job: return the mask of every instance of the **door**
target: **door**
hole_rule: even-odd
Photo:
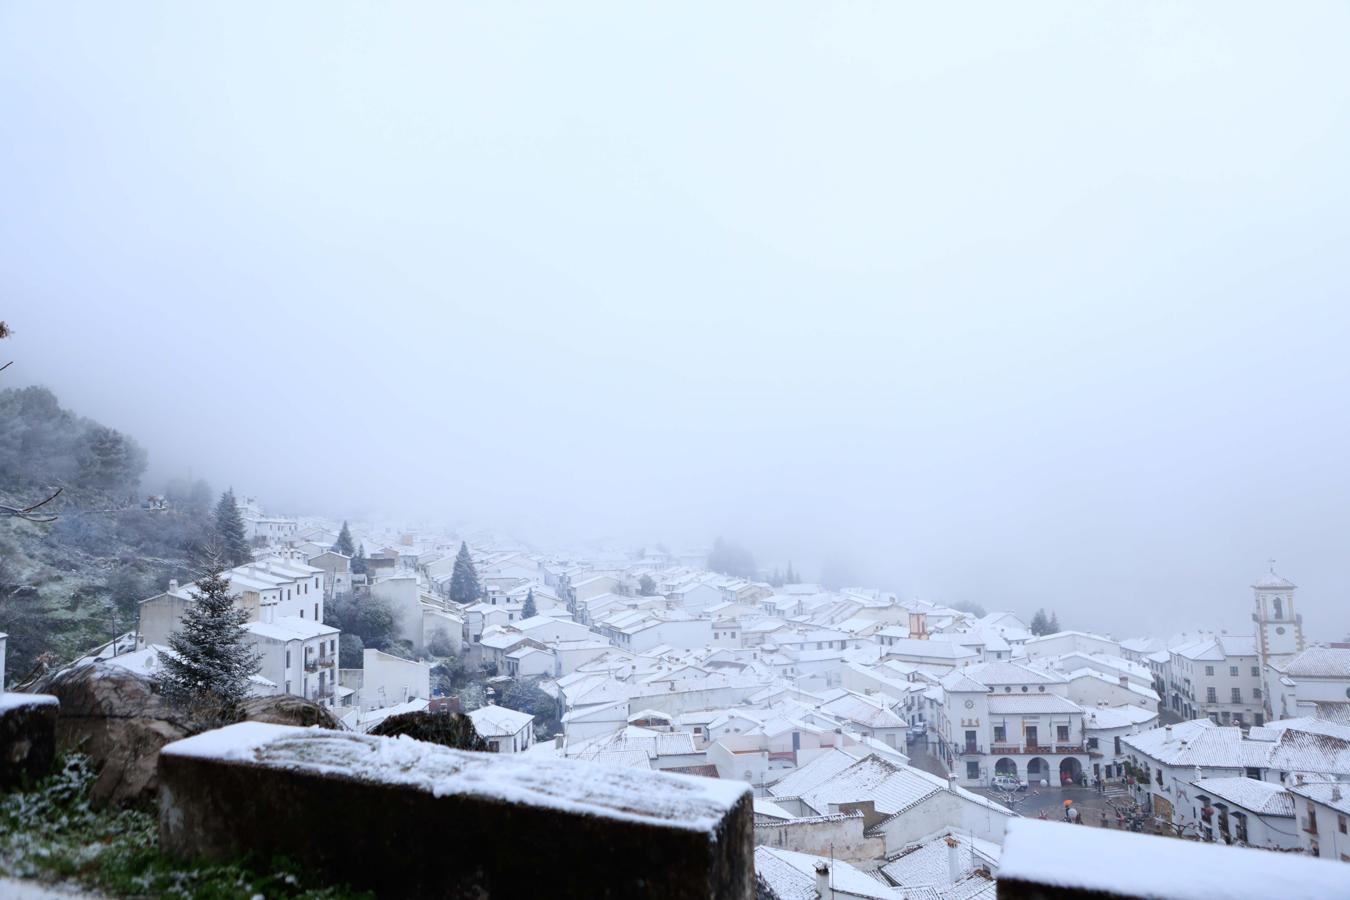
[[[1028,747],[1034,747],[1039,746],[1038,735],[1038,728],[1034,725],[1029,725],[1025,727],[1025,742]]]

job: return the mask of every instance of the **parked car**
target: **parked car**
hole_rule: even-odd
[[[1027,788],[1027,783],[1012,775],[1004,774],[995,774],[991,780],[991,787],[1001,790],[1010,791],[1025,791]]]

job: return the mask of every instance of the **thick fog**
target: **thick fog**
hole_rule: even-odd
[[[1200,625],[1249,631],[1250,585],[1272,555],[1295,582],[1310,637],[1336,640],[1350,628],[1350,303],[1350,73],[1345,54],[1350,15],[1343,4],[994,4],[973,8],[776,2],[756,4],[230,4],[0,4],[0,291],[11,328],[4,385],[48,384],[70,408],[133,434],[151,453],[148,489],[188,473],[257,497],[276,512],[488,525],[547,547],[586,539],[704,545],[720,533],[815,577],[826,562],[902,595],[1026,611],[1055,608],[1064,626],[1161,633]]]

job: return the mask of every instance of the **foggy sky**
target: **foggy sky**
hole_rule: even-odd
[[[135,435],[152,453],[148,487],[188,473],[260,498],[274,511],[490,523],[543,543],[586,538],[682,543],[724,534],[747,543],[763,562],[796,560],[809,576],[830,555],[903,595],[1021,610],[1056,608],[1063,624],[1128,634],[1204,625],[1249,631],[1250,589],[1269,557],[1303,588],[1297,598],[1311,638],[1338,639],[1350,629],[1347,251],[1350,239],[1350,14],[1344,4],[989,4],[981,10],[873,3],[545,4],[37,4],[8,0],[0,5],[0,267],[10,384],[47,383],[69,407]]]

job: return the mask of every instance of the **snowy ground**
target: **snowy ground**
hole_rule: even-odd
[[[31,881],[23,881],[0,877],[0,896],[9,900],[91,900],[101,895],[92,894],[69,888],[47,885]]]

